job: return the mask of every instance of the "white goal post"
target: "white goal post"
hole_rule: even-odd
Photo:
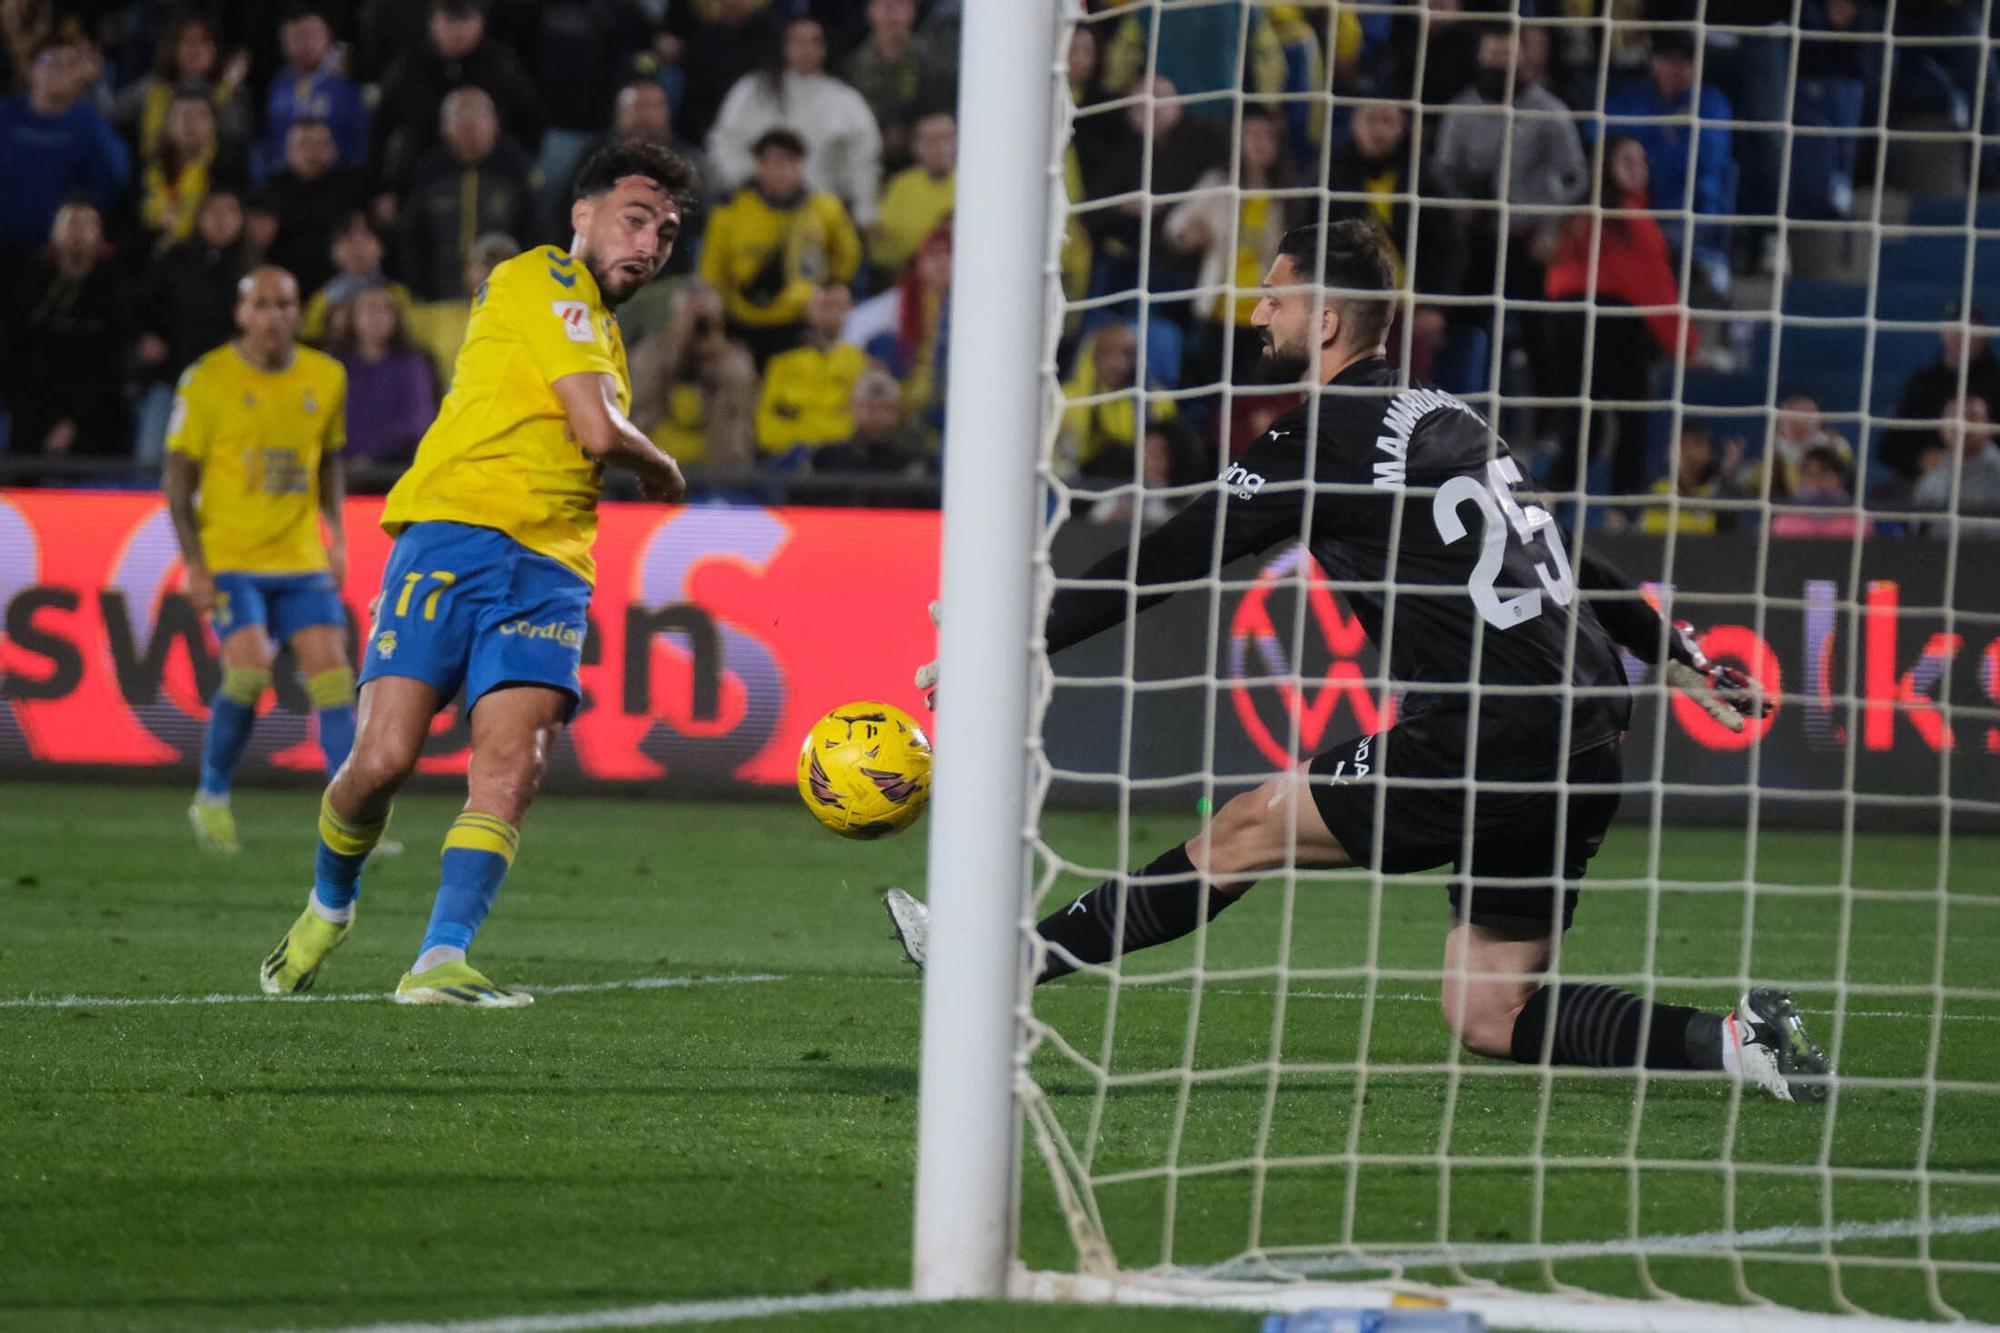
[[[1588,186],[1562,203],[1451,196],[1450,210],[1492,220],[1492,271],[1450,293],[1411,295],[1437,196],[1424,185],[1340,186],[1336,143],[1358,107],[1393,105],[1418,157],[1438,138],[1447,106],[1419,92],[1458,0],[963,0],[944,472],[936,758],[930,826],[913,1285],[920,1299],[1011,1298],[1280,1310],[1439,1298],[1498,1327],[1599,1330],[2000,1328],[2000,882],[1977,868],[2000,844],[2000,590],[1978,553],[2000,549],[2000,514],[1976,511],[1970,371],[1939,418],[1904,419],[1897,394],[1919,344],[1982,334],[1981,289],[2000,295],[2000,210],[1978,196],[1982,170],[2000,178],[1998,0],[1973,0],[1964,33],[1882,0],[1875,29],[1806,28],[1815,0],[1791,0],[1791,21],[1734,25],[1726,0],[1689,0],[1686,17],[1643,22],[1639,0],[1518,0],[1478,19],[1596,60],[1562,114],[1515,104],[1517,65],[1484,115],[1503,125],[1494,180],[1505,182],[1522,127],[1571,118],[1582,128]],[[1297,204],[1306,222],[1357,209],[1395,218],[1403,272],[1391,361],[1432,365],[1532,465],[1578,541],[1632,554],[1655,606],[1712,632],[1707,649],[1762,677],[1780,707],[1741,741],[1714,736],[1638,659],[1622,809],[1550,975],[1721,1012],[1750,984],[1790,988],[1838,1064],[1830,1104],[1777,1119],[1752,1091],[1685,1070],[1547,1068],[1465,1054],[1436,1019],[1443,971],[1396,936],[1440,929],[1445,871],[1407,876],[1285,868],[1210,931],[1037,990],[1029,977],[1034,922],[1098,880],[1130,875],[1234,793],[1344,734],[1385,726],[1398,700],[1338,590],[1297,543],[1208,577],[1054,669],[1040,625],[1057,582],[1217,481],[1150,457],[1149,426],[1201,418],[1226,449],[1277,393],[1232,376],[1228,340],[1252,335],[1223,315],[1219,353],[1167,307],[1228,311],[1257,288],[1189,242],[1177,279],[1156,278],[1170,210],[1240,241],[1252,195]],[[1727,60],[1761,99],[1729,114],[1742,156],[1718,201],[1695,173],[1641,212],[1672,239],[1672,297],[1623,303],[1695,334],[1632,386],[1606,369],[1600,239],[1587,244],[1582,293],[1509,292],[1508,246],[1555,245],[1572,225],[1599,237],[1612,213],[1601,143],[1623,123],[1698,135],[1698,113],[1612,110],[1614,87],[1646,75],[1645,40],[1691,50],[1694,107]],[[1069,49],[1079,22],[1134,75],[1085,114],[1131,121],[1140,161],[1117,198],[1079,197]],[[1235,87],[1160,91],[1162,29],[1211,10],[1236,24]],[[1215,181],[1156,183],[1158,104],[1207,122],[1226,146]],[[1084,290],[1076,249],[1093,215],[1131,205],[1138,219],[1129,268]],[[1572,377],[1556,384],[1498,329],[1582,312]],[[1301,150],[1293,177],[1245,186],[1244,124],[1254,110]],[[1863,493],[1893,434],[1948,471],[1940,504],[1900,475]],[[1117,409],[1130,467],[1086,476],[1077,435],[1104,405]],[[1867,49],[1879,63],[1864,102],[1803,72],[1814,55]],[[1850,495],[1799,488],[1800,458],[1845,450]],[[1091,351],[1107,328],[1130,329],[1130,381],[1100,384]],[[1407,61],[1400,91],[1352,80],[1357,49]],[[1706,444],[1720,461],[1741,434],[1753,454],[1738,473],[1679,471]],[[1777,462],[1800,395],[1815,397],[1819,433]],[[1935,77],[1939,108],[1907,113],[1895,90]],[[1665,487],[1633,486],[1635,452],[1666,461]],[[1872,185],[1847,145],[1873,143]]]

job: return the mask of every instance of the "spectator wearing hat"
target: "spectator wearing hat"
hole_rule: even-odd
[[[1903,423],[1884,436],[1880,461],[1905,483],[1914,483],[1922,473],[1925,452],[1937,446],[1938,432],[1947,406],[1962,395],[1980,399],[1989,410],[2000,406],[2000,364],[1988,346],[1986,312],[1975,306],[1968,313],[1955,301],[1946,308],[1939,329],[1940,351],[1937,361],[1915,373],[1903,388],[1893,415]]]
[[[731,335],[747,344],[760,368],[773,356],[797,343],[814,290],[826,281],[851,282],[861,260],[861,238],[837,196],[807,187],[804,172],[807,150],[803,138],[785,128],[767,130],[754,144],[755,172],[750,182],[710,215],[701,258],[701,277],[722,295]]]

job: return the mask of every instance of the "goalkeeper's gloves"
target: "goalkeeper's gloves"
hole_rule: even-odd
[[[1701,649],[1693,626],[1684,620],[1672,623],[1667,639],[1667,660],[1663,676],[1668,684],[1689,696],[1723,727],[1736,734],[1744,731],[1747,717],[1760,718],[1769,713],[1772,703],[1756,679],[1733,667],[1712,662]]]
[[[934,659],[919,668],[915,676],[915,685],[924,695],[926,707],[935,710],[935,693],[938,681],[938,661]],[[940,610],[941,602],[932,600],[929,604],[929,615],[934,627],[941,627]]]

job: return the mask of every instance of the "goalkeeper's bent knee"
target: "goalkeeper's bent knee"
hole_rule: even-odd
[[[348,666],[339,666],[315,673],[306,679],[307,692],[314,708],[320,710],[350,706],[356,701],[355,671]]]
[[[268,668],[244,667],[230,667],[225,669],[219,693],[221,697],[248,707],[256,703],[271,683],[271,674]]]

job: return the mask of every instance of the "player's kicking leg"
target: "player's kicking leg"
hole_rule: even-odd
[[[518,847],[520,825],[545,773],[549,751],[574,707],[570,694],[540,685],[514,685],[494,689],[478,697],[472,712],[472,740],[467,803],[445,838],[441,883],[417,960],[398,985],[395,998],[401,1003],[513,1008],[533,1004],[530,993],[499,987],[469,964],[466,953],[498,894]]]
[[[424,680],[387,675],[369,682],[361,691],[356,741],[321,799],[313,886],[304,910],[260,966],[260,985],[266,993],[287,994],[310,990],[326,960],[352,930],[363,866],[386,830],[393,796],[415,767],[432,720],[442,701],[441,690]]]
[[[241,586],[219,588],[214,620],[221,637],[223,676],[220,687],[210,702],[210,716],[205,729],[198,786],[187,814],[197,841],[206,851],[233,855],[241,848],[230,802],[233,775],[247,747],[254,724],[258,701],[270,684],[273,651],[262,621],[261,600],[246,579],[223,575],[221,580]]]

